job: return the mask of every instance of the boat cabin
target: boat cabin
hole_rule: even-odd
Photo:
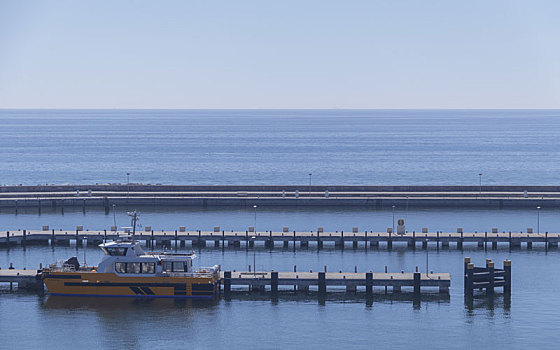
[[[142,248],[140,243],[128,240],[121,240],[100,244],[99,246],[105,254],[97,269],[98,273],[114,273],[118,275],[133,276],[167,276],[174,276],[190,274],[194,273],[192,261],[197,255],[193,254],[153,253],[153,252],[146,253]]]

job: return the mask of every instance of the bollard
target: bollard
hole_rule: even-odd
[[[354,266],[354,273],[357,273],[357,266]]]

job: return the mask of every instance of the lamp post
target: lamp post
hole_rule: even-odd
[[[395,219],[394,215],[395,205],[393,205],[392,208],[392,233],[394,233],[394,227]]]
[[[484,174],[480,173],[479,174],[479,187],[480,195],[482,195],[482,175]]]
[[[115,209],[116,205],[114,204],[112,205],[113,209],[114,223],[115,230],[117,226],[116,223],[116,218]]]
[[[540,211],[541,207],[539,206],[537,206],[537,233],[540,234]]]
[[[256,244],[257,224],[257,205],[253,205],[254,211],[254,235],[251,237],[253,241],[253,270],[254,276],[256,279]]]
[[[128,172],[126,173],[127,177],[127,202],[128,202],[130,190],[130,183],[129,179],[130,173]]]
[[[312,177],[312,173],[307,174],[309,175],[309,197],[311,197],[311,191]]]
[[[429,253],[428,246],[428,239],[425,239],[426,247],[426,274],[428,277],[429,269],[429,255],[428,251]]]

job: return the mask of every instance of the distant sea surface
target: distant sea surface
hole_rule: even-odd
[[[483,184],[512,184],[557,185],[560,168],[560,111],[554,110],[0,110],[0,184],[125,183],[127,171],[131,182],[174,184],[308,184],[310,172],[314,184],[439,184],[478,185],[481,172]]]

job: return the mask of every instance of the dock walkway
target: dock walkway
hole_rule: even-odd
[[[496,249],[500,246],[507,246],[512,249],[524,247],[531,250],[535,244],[547,248],[557,248],[560,241],[560,233],[547,233],[499,232],[495,229],[489,232],[464,233],[460,232],[407,232],[403,234],[396,234],[389,232],[361,231],[357,232],[322,232],[318,231],[304,232],[275,232],[225,231],[216,227],[214,231],[189,231],[182,228],[178,230],[145,230],[136,234],[136,240],[145,241],[147,247],[161,246],[167,248],[188,246],[201,248],[212,247],[224,249],[229,248],[252,248],[257,245],[270,249],[280,248],[287,249],[322,249],[329,246],[339,249],[351,248],[358,249],[374,249],[381,248],[392,249],[394,244],[404,245],[410,249],[425,248],[429,245],[444,248],[453,246],[459,250],[468,245],[484,248]],[[0,231],[0,246],[51,245],[96,244],[128,236],[124,232],[104,230],[86,231],[81,227],[75,230],[28,230]]]

